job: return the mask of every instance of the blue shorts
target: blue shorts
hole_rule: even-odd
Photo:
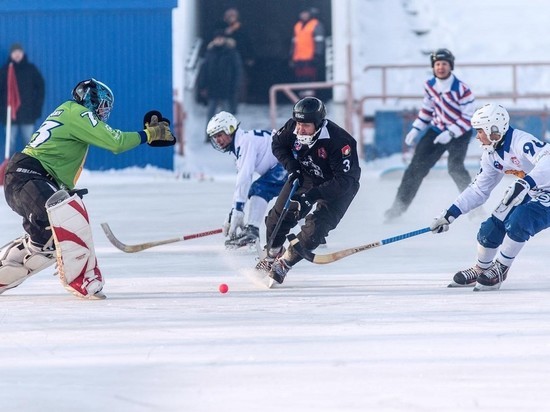
[[[269,170],[252,183],[248,194],[248,198],[255,196],[261,197],[268,202],[272,199],[278,196],[283,186],[287,179],[287,172],[281,164],[278,164]]]
[[[496,248],[500,246],[506,234],[513,240],[517,242],[526,242],[533,236],[550,226],[550,193],[542,192],[533,199],[514,208],[505,219],[503,222],[493,216],[483,222],[479,230],[477,238],[479,244],[487,248]]]

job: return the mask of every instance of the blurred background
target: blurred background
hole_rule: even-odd
[[[329,117],[348,129],[360,143],[361,155],[367,163],[391,158],[394,164],[403,164],[410,156],[402,140],[421,102],[422,84],[431,74],[429,53],[438,48],[449,48],[456,57],[455,74],[472,88],[479,105],[496,100],[509,108],[515,125],[548,140],[548,104],[550,100],[550,50],[545,44],[550,28],[545,20],[550,6],[545,0],[532,0],[526,5],[512,1],[388,0],[282,0],[275,2],[264,0],[100,0],[92,2],[20,0],[16,2],[0,0],[0,53],[8,58],[11,45],[16,42],[23,45],[28,59],[40,69],[45,81],[45,97],[41,120],[67,98],[77,82],[85,78],[94,77],[108,84],[115,94],[115,108],[109,121],[112,127],[127,130],[141,130],[143,114],[153,108],[169,114],[178,142],[177,147],[150,151],[140,149],[119,155],[92,149],[85,165],[88,170],[119,169],[134,166],[175,170],[181,177],[204,172],[209,163],[209,149],[204,149],[204,128],[208,119],[206,106],[200,98],[197,82],[208,47],[216,32],[237,25],[240,35],[235,37],[242,64],[243,75],[239,87],[237,116],[245,128],[278,128],[290,115],[291,105],[307,90],[325,100],[329,109]],[[304,10],[323,27],[323,48],[316,62],[318,68],[314,86],[296,82],[291,54],[294,26]],[[237,23],[224,20],[229,9],[237,12]],[[4,151],[4,139],[0,139],[0,150]]]

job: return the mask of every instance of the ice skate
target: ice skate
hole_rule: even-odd
[[[458,272],[454,275],[453,280],[447,287],[470,287],[474,286],[478,277],[485,271],[477,265],[472,267]]]
[[[273,284],[274,280],[270,277],[270,273],[273,265],[277,258],[281,256],[285,251],[284,246],[280,248],[273,248],[268,251],[264,251],[264,258],[261,257],[255,268],[256,277],[261,280],[264,285],[270,289]]]
[[[41,246],[33,243],[27,234],[3,246],[0,250],[0,294],[19,285],[31,276],[54,264],[55,260],[54,254],[55,250],[52,246]]]
[[[506,279],[509,267],[503,264],[496,260],[489,269],[488,269],[482,274],[477,278],[477,282],[473,290],[476,291],[483,291],[496,290],[500,289],[501,284]]]
[[[271,269],[269,273],[269,277],[279,284],[282,284],[287,274],[292,267],[284,258],[280,257],[272,263]]]
[[[226,241],[225,244],[226,249],[232,250],[247,247],[252,250],[257,250],[257,244],[259,241],[259,228],[255,226],[251,225],[247,225],[241,233],[237,236],[233,238]]]

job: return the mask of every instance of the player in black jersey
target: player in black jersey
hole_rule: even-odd
[[[266,218],[266,238],[273,243],[266,245],[266,257],[258,263],[257,269],[267,272],[276,282],[281,283],[292,266],[302,259],[290,244],[285,252],[283,245],[291,229],[297,225],[299,220],[305,218],[305,222],[297,236],[303,247],[308,250],[313,250],[321,244],[325,244],[328,233],[338,225],[359,189],[361,171],[357,151],[357,142],[351,135],[338,125],[326,118],[326,108],[322,101],[314,97],[305,97],[294,105],[292,117],[273,137],[272,148],[273,153],[289,173],[289,177],[276,202]],[[295,181],[299,181],[299,186],[293,196],[287,214],[283,217],[277,233],[273,233],[281,216],[292,187]]]

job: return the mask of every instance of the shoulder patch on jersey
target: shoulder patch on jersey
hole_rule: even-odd
[[[62,110],[55,110],[55,111],[51,113],[49,117],[57,117],[61,115],[61,114],[65,111],[61,109]]]
[[[520,162],[518,158],[514,156],[513,155],[510,159],[513,164],[517,166],[521,165],[520,164]]]
[[[351,152],[351,148],[350,145],[346,145],[341,149],[342,155],[343,157],[347,157],[350,156]]]

